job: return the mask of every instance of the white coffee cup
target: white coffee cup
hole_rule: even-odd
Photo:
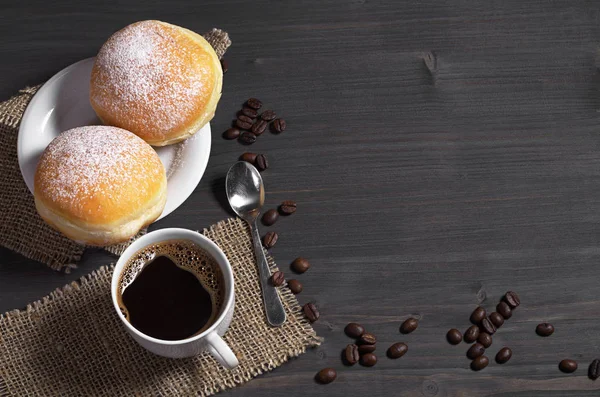
[[[224,367],[231,369],[238,365],[238,361],[234,353],[221,337],[225,334],[232,320],[235,305],[233,272],[227,258],[218,246],[204,236],[191,230],[175,228],[169,228],[153,231],[143,236],[132,243],[121,256],[116,265],[112,279],[111,292],[113,304],[117,314],[130,334],[141,346],[158,355],[171,358],[191,357],[207,351]],[[215,260],[222,272],[224,280],[224,294],[225,298],[219,315],[212,325],[200,334],[181,340],[163,340],[151,337],[139,331],[128,322],[121,311],[117,302],[117,297],[120,275],[125,265],[133,255],[147,246],[167,240],[186,240],[191,241],[209,253]]]

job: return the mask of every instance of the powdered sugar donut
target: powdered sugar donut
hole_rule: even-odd
[[[134,133],[152,145],[161,146],[172,144],[188,138],[211,120],[221,95],[222,83],[222,71],[218,57],[210,44],[201,36],[189,30],[160,21],[150,20],[132,24],[113,34],[99,51],[92,71],[90,89],[90,102],[99,117],[105,124],[124,128]]]
[[[68,237],[79,242],[91,245],[104,246],[126,241],[142,228],[155,220],[162,212],[166,203],[167,181],[164,167],[155,151],[144,141],[128,131],[116,127],[100,126],[74,128],[63,133],[53,140],[43,153],[36,169],[34,184],[34,192],[36,208],[43,219]]]

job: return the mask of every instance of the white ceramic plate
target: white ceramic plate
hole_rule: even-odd
[[[18,140],[18,159],[21,172],[29,189],[33,194],[35,169],[42,153],[49,143],[62,132],[80,126],[101,124],[89,102],[89,84],[94,58],[88,58],[63,69],[42,86],[27,107],[20,126]],[[207,124],[191,138],[181,143],[164,147],[154,147],[167,170],[168,184],[167,201],[163,212],[158,219],[165,217],[181,205],[191,194],[199,183],[208,163],[211,144],[211,125]]]

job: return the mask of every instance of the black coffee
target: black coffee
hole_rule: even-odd
[[[200,333],[212,325],[220,311],[223,300],[224,283],[221,271],[214,259],[205,251],[191,241],[171,240],[147,247],[135,254],[125,266],[121,274],[118,297],[119,305],[127,320],[139,331],[154,338],[165,340],[181,340]]]

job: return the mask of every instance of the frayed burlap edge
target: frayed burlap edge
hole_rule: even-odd
[[[0,142],[6,152],[0,154],[0,169],[2,176],[0,183],[0,206],[7,209],[4,214],[0,214],[0,245],[36,261],[44,263],[54,270],[62,270],[68,273],[72,269],[77,267],[76,263],[80,260],[86,247],[68,239],[45,224],[36,212],[32,197],[23,180],[19,169],[16,149],[19,126],[23,115],[27,106],[41,85],[21,89],[17,95],[4,102],[0,103]],[[213,46],[219,58],[223,56],[231,44],[228,34],[220,29],[214,28],[202,36]],[[136,239],[146,233],[145,229],[127,242],[104,248],[109,252],[116,255],[121,255],[126,248]]]

